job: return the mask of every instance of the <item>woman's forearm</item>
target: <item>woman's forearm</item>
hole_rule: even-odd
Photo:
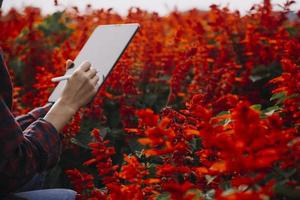
[[[45,120],[49,122],[55,127],[58,132],[71,120],[72,116],[76,113],[77,109],[71,106],[67,103],[62,100],[58,100],[52,107],[49,111],[44,118]]]

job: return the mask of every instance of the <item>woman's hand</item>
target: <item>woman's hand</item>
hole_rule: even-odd
[[[44,118],[45,120],[49,122],[59,131],[66,125],[79,108],[85,105],[90,102],[97,92],[97,84],[99,80],[96,70],[92,68],[90,63],[86,61],[87,62],[83,62],[79,68],[75,70],[73,74],[68,80],[60,98],[56,102],[49,111]],[[72,61],[68,60],[66,63],[67,68],[71,67]]]
[[[58,101],[62,101],[65,105],[67,105],[72,109],[76,110],[90,102],[97,92],[97,87],[96,87],[99,80],[99,78],[97,75],[97,71],[93,68],[92,68],[90,63],[86,61],[82,63],[80,67],[74,71],[73,75],[68,80],[65,87],[61,97]],[[67,66],[69,62],[70,61],[67,61]]]

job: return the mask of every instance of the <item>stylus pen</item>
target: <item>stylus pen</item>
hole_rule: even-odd
[[[57,77],[51,79],[52,82],[57,82],[69,79],[72,75],[71,73],[70,75],[68,75]]]
[[[72,75],[71,73],[70,75],[68,75],[57,77],[51,79],[52,82],[57,82],[69,79]],[[102,76],[103,80],[105,79],[104,75],[103,78]]]

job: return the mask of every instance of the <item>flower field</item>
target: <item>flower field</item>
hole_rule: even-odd
[[[96,10],[87,5],[85,13],[80,13],[76,7],[44,16],[38,8],[28,7],[22,11],[12,10],[6,14],[0,13],[0,45],[4,50],[6,60],[14,80],[14,111],[16,115],[25,113],[31,109],[45,104],[55,84],[49,80],[64,73],[66,58],[74,59],[80,49],[96,26],[102,24],[125,23],[136,22],[141,24],[140,30],[103,86],[91,104],[79,111],[63,132],[65,147],[59,164],[49,174],[47,181],[48,187],[71,187],[79,193],[78,199],[150,199],[165,200],[169,199],[208,200],[300,199],[300,21],[288,19],[288,15],[293,1],[287,1],[280,11],[273,11],[270,1],[266,0],[261,4],[253,6],[246,15],[213,5],[205,12],[194,9],[186,12],[174,11],[165,17],[135,8],[129,10],[127,16],[120,16],[112,10]]]

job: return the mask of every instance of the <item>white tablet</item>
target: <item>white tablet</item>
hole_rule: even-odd
[[[135,24],[127,24],[105,25],[101,25],[96,28],[88,40],[83,47],[74,61],[75,66],[71,69],[67,70],[66,75],[72,74],[76,68],[80,66],[81,63],[85,61],[89,61],[92,65],[98,72],[100,80],[99,79],[98,90],[102,84],[113,68],[124,51],[139,28],[139,24],[133,23]],[[64,88],[67,80],[64,80],[59,83],[50,96],[48,100],[50,102],[54,102],[59,99]]]

